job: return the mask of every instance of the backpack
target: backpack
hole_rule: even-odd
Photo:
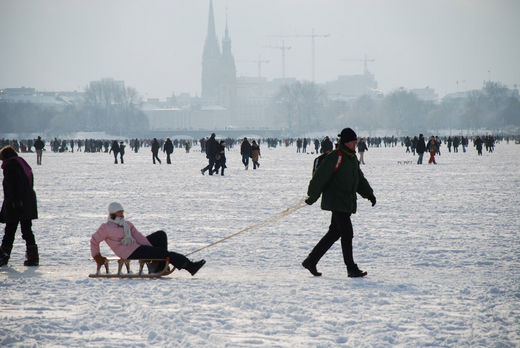
[[[337,170],[338,170],[342,163],[342,152],[338,149],[336,149],[322,154],[314,159],[312,174],[312,176],[313,176],[316,170],[321,163],[324,158],[333,151],[338,151],[338,159],[333,171],[334,174]]]

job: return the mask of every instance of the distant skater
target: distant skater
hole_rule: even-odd
[[[41,165],[42,163],[42,155],[45,145],[42,139],[41,140],[41,136],[38,136],[34,143],[34,146],[36,150],[37,160],[37,165]]]
[[[481,136],[477,136],[474,142],[474,146],[476,147],[477,152],[479,156],[482,156],[482,152],[483,140],[479,137]]]
[[[364,138],[361,138],[358,143],[357,145],[359,156],[359,160],[361,164],[365,165],[364,158],[364,152],[368,150],[368,148],[367,146]]]
[[[226,158],[225,154],[226,144],[224,140],[221,140],[218,146],[218,152],[216,156],[215,170],[212,172],[218,174],[220,169],[221,176],[224,176],[224,171],[226,167],[227,169],[226,162]]]
[[[247,137],[244,137],[242,142],[241,145],[241,150],[242,162],[245,168],[245,170],[248,170],[249,159],[251,156],[251,145],[248,140]]]
[[[426,151],[426,146],[424,136],[423,134],[420,134],[417,142],[416,149],[418,156],[417,164],[422,164],[423,160],[423,156],[425,151]]]
[[[167,157],[167,164],[171,164],[171,157],[170,157],[174,150],[174,146],[170,138],[168,137],[165,142],[163,147],[163,151],[166,153]]]
[[[118,155],[120,150],[118,142],[115,140],[113,140],[111,144],[111,149],[110,147],[109,153],[112,153],[113,151],[114,159],[114,164],[118,164]]]
[[[437,164],[435,160],[435,155],[437,151],[437,146],[435,138],[432,135],[427,145],[427,148],[430,154],[430,158],[428,162],[430,164]]]
[[[123,141],[120,141],[119,143],[119,147],[120,163],[123,164],[124,164],[124,159],[123,159],[125,152],[125,146]]]
[[[151,144],[151,148],[153,164],[156,164],[156,159],[160,164],[162,163],[158,156],[159,148],[160,150],[160,145],[157,139],[155,138],[154,137]]]
[[[256,169],[260,167],[259,158],[260,156],[261,158],[260,148],[256,141],[254,140],[252,141],[251,150],[251,154],[253,165],[253,169]]]
[[[325,136],[321,143],[320,153],[327,153],[333,150],[333,144],[329,137],[327,136]]]
[[[201,169],[201,173],[203,176],[206,171],[209,171],[209,175],[213,175],[213,171],[215,164],[219,146],[215,138],[215,133],[212,133],[210,137],[205,143],[205,147],[206,157],[208,160],[208,165],[205,167]]]

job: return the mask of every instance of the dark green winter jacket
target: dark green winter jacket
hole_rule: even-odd
[[[356,154],[347,148],[341,143],[339,148],[343,155],[341,164],[338,170],[334,174],[334,169],[338,161],[338,151],[334,150],[324,158],[316,170],[309,184],[307,193],[310,203],[316,202],[322,193],[323,195],[321,205],[322,210],[356,213],[357,204],[357,197],[356,193],[367,199],[373,195],[373,190],[364,176],[360,168]]]

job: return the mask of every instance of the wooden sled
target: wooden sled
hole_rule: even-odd
[[[107,258],[104,265],[105,269],[105,273],[100,272],[103,265],[97,265],[97,271],[93,274],[89,274],[89,278],[159,278],[170,274],[176,269],[172,265],[171,269],[169,263],[169,258],[163,259],[131,259],[111,258]],[[145,263],[147,266],[154,261],[164,261],[165,265],[163,269],[155,273],[143,273]],[[130,261],[134,261],[139,263],[139,269],[138,273],[134,273],[130,271]],[[118,265],[117,273],[109,273],[109,262],[115,262],[117,261]],[[126,269],[126,273],[122,273],[123,265],[125,265]]]

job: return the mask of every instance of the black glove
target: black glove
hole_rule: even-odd
[[[312,205],[314,203],[310,198],[309,196],[305,201],[306,204],[308,205]]]
[[[368,198],[369,200],[372,204],[372,206],[375,206],[376,202],[376,198],[373,194]]]

